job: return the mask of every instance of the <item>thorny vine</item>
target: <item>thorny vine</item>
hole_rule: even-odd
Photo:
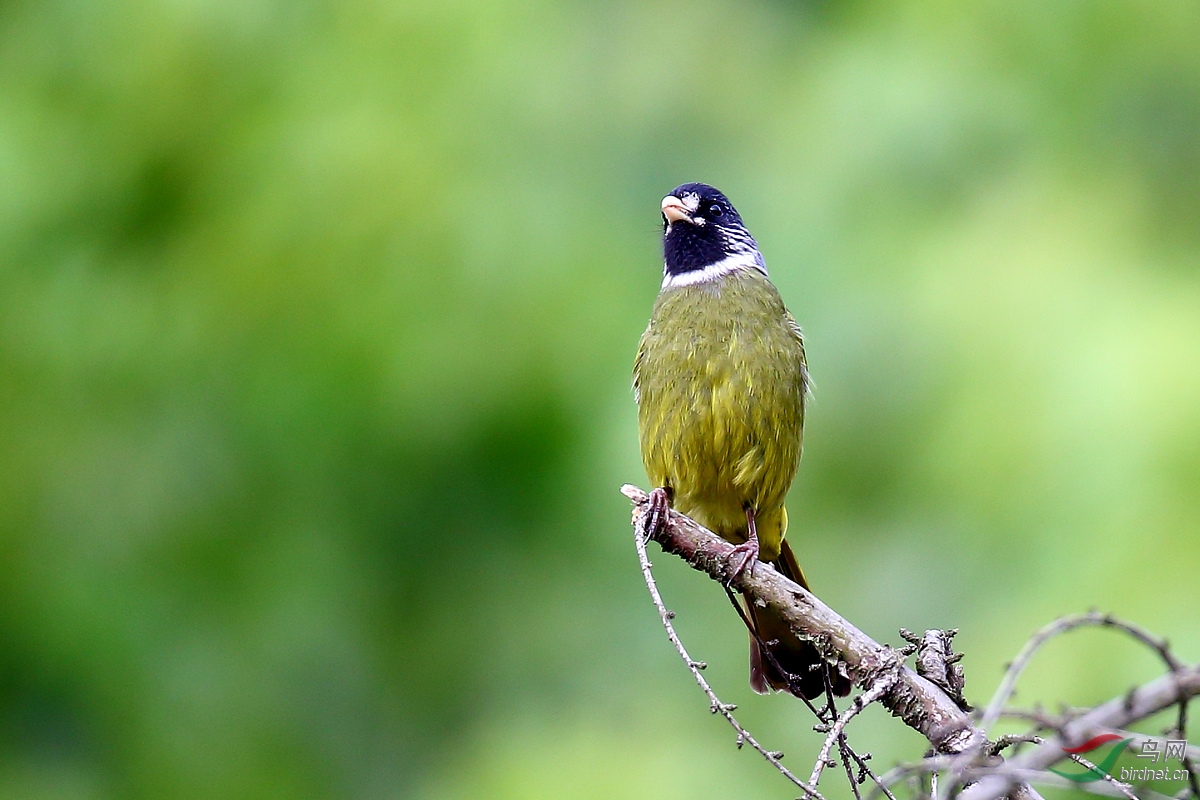
[[[900,632],[907,645],[896,649],[878,644],[811,595],[770,568],[735,572],[728,561],[732,546],[685,516],[671,510],[656,531],[645,528],[647,493],[628,485],[621,491],[634,502],[634,537],[643,576],[668,637],[709,700],[712,713],[722,715],[736,732],[737,748],[748,744],[810,800],[825,800],[817,788],[824,769],[841,762],[855,800],[863,800],[862,785],[869,781],[874,785],[868,799],[880,796],[896,800],[895,789],[906,784],[914,796],[937,800],[960,797],[964,800],[1041,800],[1033,784],[1074,787],[1088,792],[1142,800],[1132,786],[1104,773],[1080,754],[1064,752],[1103,732],[1115,732],[1123,738],[1144,741],[1151,738],[1124,728],[1172,706],[1179,708],[1175,723],[1164,735],[1186,742],[1189,700],[1200,693],[1200,665],[1187,665],[1172,652],[1168,643],[1138,626],[1095,610],[1058,619],[1033,635],[1010,665],[987,707],[973,712],[963,695],[964,673],[950,642],[958,631]],[[749,601],[778,608],[796,634],[815,643],[825,660],[825,705],[804,701],[818,720],[813,729],[826,735],[807,782],[781,764],[782,752],[766,750],[733,716],[734,705],[722,702],[702,674],[705,663],[692,659],[671,623],[676,614],[665,607],[654,579],[645,544],[651,539],[723,585],[753,637],[758,636],[732,592],[740,591]],[[1156,653],[1167,670],[1166,674],[1093,709],[1064,709],[1059,716],[1007,707],[1019,678],[1041,646],[1054,637],[1086,625],[1116,630]],[[878,775],[869,766],[870,753],[857,753],[848,743],[847,726],[864,708],[877,702],[927,737],[932,747],[925,758]],[[862,691],[842,712],[836,706],[830,679],[831,669],[843,669]],[[1180,800],[1200,800],[1196,763],[1200,749],[1186,744],[1180,758],[1188,784],[1177,796]],[[1046,769],[1067,758],[1104,779],[1074,784]],[[1032,730],[988,740],[988,732],[1002,718],[1027,722]],[[768,644],[758,640],[766,657],[774,661]],[[903,663],[915,655],[915,673]],[[790,682],[800,679],[780,669]]]

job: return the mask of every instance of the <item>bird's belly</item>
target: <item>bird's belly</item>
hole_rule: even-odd
[[[795,470],[798,453],[798,430],[785,430],[794,411],[772,407],[777,398],[756,392],[750,375],[717,371],[718,374],[699,376],[683,384],[670,407],[661,408],[660,420],[647,443],[647,469],[657,484],[670,486],[674,492],[673,505],[678,509],[728,539],[738,542],[746,537],[746,507],[762,512],[781,508]],[[787,440],[796,440],[796,447],[787,447]]]

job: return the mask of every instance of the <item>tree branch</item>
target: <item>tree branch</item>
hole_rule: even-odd
[[[1008,793],[1017,781],[1026,779],[1030,770],[1043,770],[1068,757],[1062,748],[1076,745],[1099,733],[1119,729],[1192,697],[1200,693],[1200,665],[1179,669],[1098,706],[1091,711],[1065,723],[1059,733],[1049,738],[1039,747],[1016,756],[990,771],[962,793],[963,800],[994,800]]]
[[[732,545],[684,515],[672,510],[661,529],[651,533],[665,551],[682,557],[689,565],[723,584],[729,584],[755,603],[777,609],[794,632],[810,640],[831,665],[843,664],[852,682],[868,692],[876,683],[894,676],[894,681],[878,701],[902,721],[925,736],[939,753],[959,753],[984,743],[983,735],[947,693],[903,664],[903,657],[893,648],[879,644],[827,606],[807,590],[790,581],[764,562],[735,576],[731,561]],[[649,496],[636,486],[626,485],[621,490],[634,504],[634,522],[636,530]]]
[[[721,702],[701,672],[707,664],[692,659],[679,638],[671,621],[676,614],[665,607],[653,576],[640,529],[634,525],[634,537],[642,573],[653,602],[658,612],[669,639],[700,687],[709,698],[711,711],[724,717],[737,733],[737,745],[739,749],[745,742],[758,752],[786,778],[803,791],[810,800],[824,800],[823,796],[811,785],[807,784],[781,763],[783,752],[767,750],[739,723],[732,713],[737,706]]]
[[[1076,745],[1098,733],[1124,727],[1174,705],[1180,706],[1176,735],[1185,738],[1187,702],[1200,692],[1200,666],[1186,666],[1171,653],[1166,642],[1133,625],[1096,612],[1062,618],[1037,633],[1014,661],[976,726],[961,693],[963,676],[949,642],[956,631],[928,631],[921,637],[902,631],[911,644],[900,651],[876,642],[809,592],[762,562],[735,575],[734,546],[684,515],[671,510],[650,535],[664,549],[726,587],[739,591],[748,602],[777,611],[795,634],[811,642],[831,669],[843,670],[863,692],[861,705],[876,701],[931,742],[933,752],[919,764],[902,767],[880,778],[871,773],[878,789],[892,797],[888,787],[905,775],[929,773],[933,797],[938,795],[938,774],[945,769],[950,773],[940,790],[948,796],[967,784],[958,796],[964,800],[1041,800],[1030,781],[1055,783],[1046,768],[1071,756],[1061,748]],[[1051,637],[1083,625],[1100,625],[1120,630],[1157,652],[1169,673],[1091,710],[1073,711],[1058,721],[1036,711],[1019,713],[1055,735],[1004,761],[998,756],[1001,749],[1033,737],[1007,737],[990,746],[985,732],[1001,716],[1014,714],[1005,708],[1020,673],[1038,648]],[[714,713],[721,712],[739,732],[739,745],[747,740],[782,772],[777,756],[753,742],[707,685],[670,626],[670,617],[656,591],[641,536],[649,495],[628,484],[621,491],[634,503],[633,520],[644,575],[673,643],[712,702]],[[811,799],[817,797],[814,784],[835,743],[843,744],[846,723],[862,708],[859,704],[838,717],[829,717],[828,735],[809,784],[784,771]],[[1101,785],[1080,787],[1089,791],[1132,796],[1130,789],[1115,780]],[[1195,800],[1199,800],[1190,749],[1182,760],[1187,768]],[[917,652],[920,674],[904,665],[905,657]]]

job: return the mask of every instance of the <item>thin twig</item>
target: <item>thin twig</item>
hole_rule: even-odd
[[[859,787],[864,778],[863,772],[866,764],[856,756],[850,746],[843,730],[838,736],[837,743],[839,759],[845,771],[848,783],[856,800],[863,800]],[[826,699],[825,710],[830,721],[836,720],[838,714],[829,667],[825,664],[822,671],[823,686]],[[853,754],[860,765],[860,778],[856,780],[850,761],[850,754]]]
[[[846,771],[848,780],[856,800],[863,800],[858,787],[869,777],[889,800],[896,800],[895,796],[887,787],[880,783],[880,779],[867,763],[871,756],[869,752],[862,755],[858,754],[849,743],[844,731],[838,737],[839,756]],[[823,676],[826,699],[825,718],[831,721],[838,717],[829,668],[826,664]],[[852,758],[859,771],[856,777],[850,764]]]
[[[1044,741],[1041,736],[1032,735],[1010,734],[999,738],[988,746],[987,750],[990,755],[999,755],[1002,751],[1015,744],[1024,743],[1040,743]]]
[[[886,675],[881,677],[871,689],[854,699],[849,708],[838,717],[830,729],[820,751],[808,782],[815,786],[818,782],[822,771],[829,762],[829,753],[851,719],[872,703],[879,699],[896,684],[897,678],[893,675]]]
[[[1006,708],[1002,710],[1000,717],[1023,720],[1034,725],[1035,730],[1059,732],[1066,723],[1090,710],[1086,708],[1081,709],[1069,710],[1063,714],[1061,718],[1052,716],[1039,707],[1031,709],[1020,709]]]
[[[1181,761],[1188,774],[1189,787],[1192,794],[1192,800],[1200,800],[1200,779],[1197,774],[1197,770],[1191,756],[1186,753],[1188,748],[1185,744],[1185,754]],[[1175,730],[1177,736],[1186,741],[1187,737],[1186,727],[1187,723],[1188,709],[1190,698],[1180,699],[1178,719]]]
[[[929,774],[931,779],[931,797],[937,794],[938,773],[951,767],[954,759],[952,756],[933,756],[914,763],[898,765],[881,777],[881,782],[890,787],[908,778]],[[1076,784],[1049,772],[1024,770],[1013,775],[1022,778],[1027,782],[1019,785],[1028,787],[1032,783],[1050,784],[1055,786],[1077,788],[1086,792],[1111,796],[1123,793],[1116,787],[1106,791],[1095,784]],[[991,774],[992,767],[977,767],[967,771],[965,777],[969,780],[976,780]],[[1035,798],[1039,797],[1038,792],[1030,790],[1033,794],[1023,793],[1025,797]],[[877,791],[872,793],[870,800],[878,796]],[[1013,795],[1018,793],[1014,788]]]
[[[782,753],[765,749],[736,719],[732,713],[736,706],[724,703],[719,699],[700,671],[705,665],[692,659],[675,631],[671,621],[675,613],[668,610],[663,602],[652,573],[652,566],[648,558],[642,533],[635,525],[634,538],[642,573],[651,597],[670,640],[700,687],[709,698],[711,711],[724,717],[735,730],[739,747],[744,743],[748,744],[759,753],[786,778],[799,788],[812,800],[825,800],[819,792],[792,773],[780,760]]]
[[[1035,770],[1020,769],[1011,772],[1012,777],[1021,779],[1024,786],[1039,785],[1078,790],[1095,795],[1114,797],[1127,797],[1120,788],[1104,781],[1077,783],[1050,772]],[[987,768],[973,768],[965,774],[967,781],[984,780],[990,775]],[[1169,800],[1165,796],[1148,791],[1145,795],[1146,800]],[[1008,797],[1012,798],[1016,790],[1009,790]]]
[[[838,742],[839,758],[845,770],[848,782],[856,800],[863,800],[859,788],[859,783],[855,778],[849,757],[846,752],[849,748],[845,735],[838,736]]]
[[[879,778],[880,789],[886,791],[886,787],[892,786],[913,775],[922,775],[926,773],[931,773],[948,768],[952,762],[952,756],[937,755],[925,758],[918,762],[897,765]],[[873,793],[870,797],[874,798],[877,794]]]
[[[1037,735],[1027,736],[1012,735],[1000,738],[991,748],[996,753],[1013,743],[1020,742],[1043,744],[1045,739]],[[1121,782],[1106,773],[1101,773],[1104,780],[1112,785],[1129,800],[1139,800],[1129,785]],[[1099,772],[1095,764],[1081,755],[1072,752],[1068,758],[1092,772]]]
[[[1102,775],[1102,779],[1106,782],[1112,785],[1129,800],[1139,800],[1129,785],[1119,781],[1107,773],[1100,772],[1096,766],[1089,760],[1078,754],[1069,754],[1070,759],[1087,770],[1094,773],[1098,772]]]
[[[1069,720],[1060,720],[1052,717],[1039,710],[1013,709],[1005,709],[1001,716],[1005,718],[1018,719],[1033,723],[1037,730],[1060,732]],[[1122,739],[1128,738],[1133,739],[1138,743],[1143,740],[1163,738],[1140,732],[1119,728],[1111,728],[1110,732],[1117,734]],[[1194,760],[1200,760],[1200,746],[1187,743],[1184,751],[1187,758]],[[1178,728],[1172,728],[1164,733],[1172,739],[1178,732]],[[1080,716],[1090,709],[1076,710],[1071,719]]]
[[[865,758],[869,756],[869,752],[866,756],[861,756],[851,749],[850,752],[851,757],[855,760],[860,770],[859,775],[865,775],[871,779],[875,785],[875,789],[872,793],[872,797],[875,796],[875,792],[881,792],[890,800],[898,800],[888,787],[876,773],[870,769],[866,762]]]
[[[1153,650],[1164,662],[1173,675],[1184,667],[1172,654],[1166,641],[1155,636],[1139,626],[1119,619],[1110,614],[1104,614],[1093,610],[1086,613],[1061,617],[1034,633],[1008,667],[1001,682],[985,710],[979,724],[979,729],[986,735],[1000,717],[1015,688],[1017,681],[1038,650],[1050,640],[1062,634],[1080,627],[1091,626],[1109,627],[1123,632]],[[965,751],[956,760],[951,769],[953,780],[948,782],[944,794],[937,800],[945,800],[961,782],[962,776],[969,766],[975,754]]]
[[[1067,616],[1058,619],[1036,632],[1026,643],[1011,664],[983,714],[979,726],[985,735],[997,721],[1014,690],[1018,679],[1036,652],[1051,639],[1076,628],[1087,626],[1104,626],[1123,631],[1153,650],[1162,658],[1170,671],[1175,672],[1184,667],[1170,651],[1167,643],[1136,625],[1118,619],[1109,614],[1102,614],[1096,611]]]
[[[1063,748],[1082,741],[1100,732],[1124,727],[1200,694],[1200,666],[1193,666],[1162,676],[1065,723],[1060,731],[1035,749],[1022,753],[981,775],[976,783],[963,791],[961,800],[994,800],[1005,794],[1031,771],[1042,770],[1068,757]]]

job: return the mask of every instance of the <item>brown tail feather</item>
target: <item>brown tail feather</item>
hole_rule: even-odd
[[[780,556],[772,564],[783,575],[806,589],[810,588],[803,572],[788,542],[784,538],[781,542]]]
[[[753,690],[761,694],[769,693],[772,689],[785,690],[811,700],[824,694],[823,660],[813,645],[796,637],[778,612],[746,603],[749,614],[762,642],[779,641],[770,651],[780,668],[791,674],[796,685],[789,687],[788,681],[768,656],[762,651],[752,635],[750,644],[750,683]],[[780,557],[771,563],[780,573],[807,589],[807,581],[788,543],[784,540],[781,544]],[[850,682],[838,672],[830,670],[833,692],[839,696],[847,696],[851,688]]]

